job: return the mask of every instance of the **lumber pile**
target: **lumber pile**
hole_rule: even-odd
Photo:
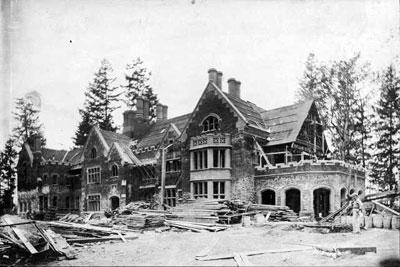
[[[226,225],[215,224],[209,223],[203,223],[193,222],[181,221],[167,220],[166,223],[169,226],[181,229],[189,230],[195,232],[204,232],[209,231],[214,232],[221,231],[227,229]]]
[[[285,206],[270,205],[260,204],[250,204],[248,207],[248,211],[257,211],[262,213],[266,215],[270,212],[269,221],[275,222],[278,221],[297,221],[298,219],[298,215],[292,210],[289,207]]]
[[[45,229],[35,221],[23,220],[16,216],[7,215],[0,218],[0,253],[2,256],[0,259],[0,265],[9,265],[19,263],[23,260],[28,260],[33,257],[37,258],[46,255],[46,257],[64,257],[68,259],[72,259],[76,257],[74,252],[63,237],[52,232],[51,229]]]

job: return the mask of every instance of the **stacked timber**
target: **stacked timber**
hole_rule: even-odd
[[[266,214],[270,213],[269,220],[270,221],[297,221],[298,219],[298,215],[292,210],[289,207],[285,206],[270,205],[260,204],[250,204],[248,207],[248,211],[255,211],[260,212],[266,215]]]
[[[178,221],[185,221],[203,223],[216,223],[219,219],[217,215],[230,213],[234,212],[224,203],[226,201],[216,200],[196,200],[194,201],[190,201],[187,203],[178,205],[178,206],[170,209],[170,214],[166,214],[167,219]]]

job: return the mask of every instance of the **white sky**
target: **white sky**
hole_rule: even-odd
[[[308,53],[314,52],[317,58],[324,61],[352,56],[360,50],[363,60],[370,61],[373,69],[380,69],[394,61],[399,54],[399,0],[363,1],[249,1],[195,0],[162,1],[158,0],[144,1],[67,1],[13,0],[11,4],[11,21],[2,27],[2,34],[10,33],[10,57],[5,61],[11,65],[9,83],[2,81],[6,86],[1,86],[0,143],[1,147],[10,130],[12,99],[34,90],[40,93],[42,98],[41,120],[43,124],[48,147],[69,149],[80,118],[78,110],[84,103],[84,92],[103,58],[107,58],[113,65],[115,76],[121,77],[126,64],[136,57],[141,57],[153,74],[152,84],[162,103],[168,105],[170,117],[191,112],[207,83],[207,70],[212,66],[224,72],[224,90],[227,78],[234,77],[242,82],[242,98],[253,102],[266,109],[291,104],[295,99],[295,93]],[[114,113],[115,122],[121,126],[124,107]],[[124,83],[120,78],[118,84]]]

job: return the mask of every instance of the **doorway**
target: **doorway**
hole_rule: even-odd
[[[287,206],[291,209],[298,214],[299,214],[300,210],[300,205],[301,201],[300,194],[300,190],[293,188],[286,191],[286,206]]]
[[[111,210],[115,210],[115,209],[119,208],[119,198],[116,196],[114,196],[110,198],[111,204]]]
[[[330,190],[325,188],[320,188],[315,190],[314,190],[313,194],[314,214],[317,219],[318,218],[326,217],[329,213],[330,207]]]
[[[275,205],[275,191],[267,189],[267,190],[262,191],[261,196],[262,200],[261,203],[264,204],[271,205]]]

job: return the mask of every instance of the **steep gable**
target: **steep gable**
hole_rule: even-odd
[[[261,115],[265,123],[266,127],[270,128],[270,139],[266,146],[272,146],[294,142],[295,142],[300,132],[302,126],[313,104],[313,100],[302,102],[291,105],[269,110],[262,111]]]

